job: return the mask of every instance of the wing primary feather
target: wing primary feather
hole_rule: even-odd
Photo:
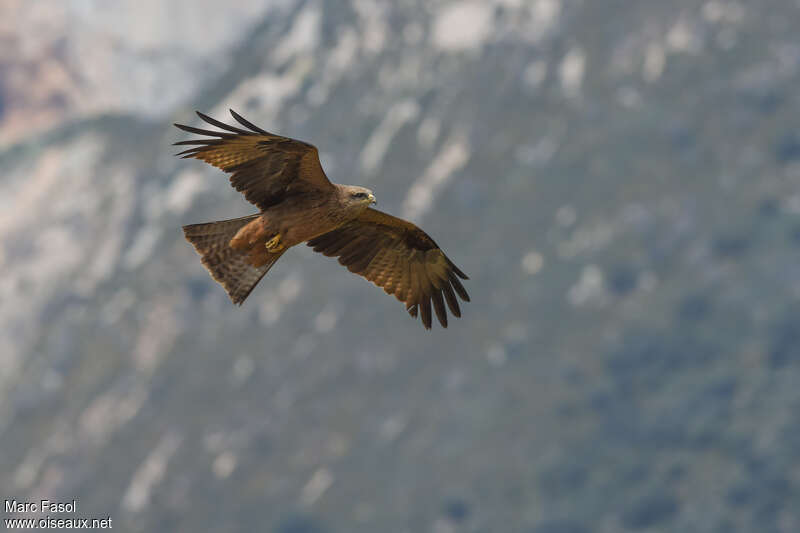
[[[434,307],[434,310],[439,321],[443,328],[447,328],[448,322],[445,306],[441,290],[435,288],[432,293],[432,299]]]
[[[428,313],[426,314],[430,315],[430,308],[431,302],[433,302],[434,310],[441,325],[445,328],[447,327],[447,318],[441,294],[435,282],[435,279],[426,267],[427,262],[420,263],[419,267],[422,289],[425,295],[425,299],[423,303],[423,312],[427,307]]]
[[[453,269],[453,271],[462,279],[467,280],[470,278],[454,264],[448,259],[449,266]]]
[[[463,301],[469,302],[470,300],[469,296],[461,283],[455,273],[451,272],[449,276],[451,284]]]
[[[432,286],[437,289],[441,289],[444,284],[448,283],[448,271],[446,268],[442,268],[437,262],[436,264],[436,268],[426,269],[427,276],[431,282]],[[437,251],[440,257],[443,255],[439,249]]]
[[[453,315],[460,318],[461,316],[460,307],[457,300],[452,287],[448,280],[443,285],[443,292],[449,308]]]
[[[266,135],[273,135],[268,132],[257,126],[256,126],[241,116],[232,109],[228,109],[234,119],[241,124],[246,127],[256,132]]]
[[[195,155],[200,153],[205,150],[205,147],[193,147],[174,154],[176,156],[182,156],[183,158],[192,157]]]
[[[421,319],[423,324],[426,329],[431,329],[431,301],[430,297],[426,294],[420,303],[420,311]]]
[[[248,135],[252,135],[252,132],[247,131],[224,123],[209,116],[197,110],[196,113],[201,119],[210,124],[220,128],[234,133]]]
[[[417,318],[418,314],[418,304],[414,304],[406,308],[412,318]]]
[[[409,260],[411,264],[411,269],[413,278],[412,285],[414,289],[412,298],[419,304],[420,310],[420,316],[424,326],[427,330],[431,328],[431,317],[430,296],[429,291],[427,286],[428,282],[424,270],[424,263],[420,262],[417,256],[419,252],[415,250]]]
[[[183,159],[194,157],[197,153],[198,155],[199,151],[195,149],[191,149],[189,150],[185,150],[178,153],[174,154],[174,156],[179,156]]]
[[[232,138],[236,135],[232,133],[222,132],[217,132],[180,124],[174,123],[174,126],[186,132],[215,137],[228,138]]]
[[[210,145],[217,145],[221,143],[221,139],[189,139],[191,140],[186,140],[173,143],[171,144],[174,146],[184,145],[201,145],[205,146]],[[199,150],[200,146],[198,146]]]

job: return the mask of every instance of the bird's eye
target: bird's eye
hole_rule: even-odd
[[[366,197],[366,193],[362,192],[358,192],[353,195],[356,198],[364,198]]]

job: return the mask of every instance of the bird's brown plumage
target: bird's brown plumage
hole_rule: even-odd
[[[425,328],[431,328],[431,304],[443,328],[448,325],[445,300],[453,316],[460,317],[461,313],[456,294],[468,303],[469,297],[459,279],[468,279],[466,275],[449,259],[428,235],[414,224],[368,207],[355,219],[344,224],[338,228],[308,242],[315,251],[339,258],[339,262],[352,272],[364,277],[405,303],[410,314],[416,318],[418,310]]]
[[[212,139],[192,139],[175,143],[175,145],[189,145],[194,146],[177,154],[184,158],[193,157],[204,161],[231,174],[230,181],[233,187],[244,194],[245,198],[263,211],[281,202],[286,196],[321,191],[332,191],[333,187],[322,169],[316,147],[300,141],[272,134],[252,124],[231,109],[232,116],[248,130],[225,124],[199,112],[197,114],[205,121],[224,130],[220,132],[176,124],[178,128],[188,132],[213,137]]]
[[[317,149],[310,144],[272,134],[252,124],[231,110],[233,118],[246,129],[226,124],[198,112],[199,118],[225,131],[214,131],[176,124],[182,130],[211,138],[182,141],[174,144],[193,146],[177,155],[201,159],[231,174],[231,184],[262,211],[258,214],[232,220],[184,226],[185,237],[193,244],[213,278],[221,283],[234,303],[241,304],[262,277],[289,247],[303,241],[322,254],[335,257],[352,272],[364,277],[404,303],[413,318],[419,314],[426,329],[431,327],[431,306],[443,328],[448,326],[447,307],[454,316],[462,316],[456,295],[468,303],[469,297],[460,280],[468,278],[443,252],[432,238],[414,224],[368,207],[375,199],[367,189],[331,184],[320,165]]]

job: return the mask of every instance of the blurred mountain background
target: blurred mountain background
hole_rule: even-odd
[[[156,531],[604,533],[634,531],[797,532],[800,525],[800,2],[513,0],[480,1],[254,0],[231,3],[205,0],[3,1],[0,13],[0,498],[78,500],[78,517],[111,516],[116,531]],[[332,181],[372,187],[382,209],[420,223],[471,278],[462,319],[427,333],[395,299],[304,246],[286,254],[240,309],[232,305],[182,237],[181,225],[254,213],[221,172],[199,162],[174,159],[171,143],[186,138],[171,122],[196,123],[195,108],[225,121],[230,107],[267,130],[313,142]]]

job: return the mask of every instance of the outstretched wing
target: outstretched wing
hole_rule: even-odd
[[[334,189],[321,167],[316,147],[304,142],[272,134],[254,125],[230,109],[234,119],[246,129],[226,124],[197,111],[197,114],[202,120],[225,131],[212,131],[179,124],[174,125],[185,131],[211,137],[206,139],[194,139],[173,143],[177,145],[189,145],[193,147],[176,154],[184,158],[193,157],[204,161],[231,174],[230,181],[236,190],[242,192],[247,200],[263,210],[282,201],[287,196],[300,193]]]
[[[358,218],[308,242],[314,250],[330,257],[334,256],[352,272],[362,276],[382,288],[405,304],[409,313],[414,317],[419,313],[426,330],[431,328],[431,304],[442,326],[447,327],[446,301],[451,313],[457,317],[461,316],[456,294],[469,303],[469,297],[460,280],[468,278],[443,252],[428,235],[414,224],[368,207]]]

